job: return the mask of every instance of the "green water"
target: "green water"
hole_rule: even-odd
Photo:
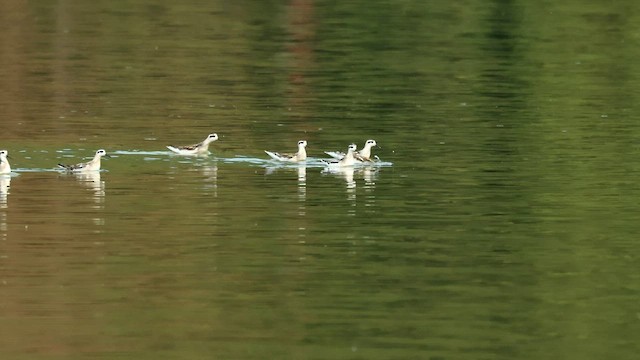
[[[640,40],[635,2],[412,1],[184,1],[4,2],[0,4],[0,148],[9,150],[14,176],[0,178],[0,229],[0,355],[8,359],[632,359],[640,352],[636,334],[640,330],[637,219],[640,190],[638,91]],[[318,162],[325,150],[344,150],[351,141],[361,145],[374,138],[382,148],[373,151],[389,165],[326,173]],[[54,172],[57,162],[79,162],[101,147],[114,156],[102,162],[104,171],[89,177]],[[298,140],[305,138],[312,161],[305,166],[274,167],[263,150],[294,151]],[[171,156],[164,145],[197,143],[213,131],[221,135],[206,159]]]

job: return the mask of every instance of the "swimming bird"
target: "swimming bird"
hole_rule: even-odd
[[[0,150],[0,174],[7,174],[11,173],[11,168],[9,163],[7,159],[8,155],[8,151],[6,150]]]
[[[58,164],[58,166],[68,171],[75,172],[99,171],[101,166],[101,157],[105,156],[110,157],[105,150],[101,149],[96,151],[94,158],[88,162],[75,164],[73,165]]]
[[[321,159],[321,161],[331,167],[336,167],[353,166],[357,161],[354,155],[357,148],[356,144],[349,145],[347,153],[340,160],[334,159],[329,160]]]
[[[184,146],[173,146],[171,145],[167,146],[168,149],[178,154],[183,155],[205,155],[209,153],[208,148],[210,143],[214,142],[214,141],[218,140],[218,135],[215,133],[213,133],[208,135],[206,139],[201,142],[197,144]]]
[[[375,146],[375,147],[379,147],[375,140],[369,139],[371,140],[367,140],[364,146],[361,150],[355,152],[354,155],[355,159],[360,162],[372,162],[371,155],[371,148]],[[326,154],[336,159],[342,159],[345,155],[345,153],[339,152],[335,152],[325,151]]]
[[[279,153],[275,152],[265,151],[269,156],[275,160],[286,162],[298,162],[306,160],[307,156],[305,149],[307,145],[307,141],[301,139],[298,143],[298,152],[294,154],[284,153]]]

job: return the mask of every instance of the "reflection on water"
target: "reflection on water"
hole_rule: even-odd
[[[5,208],[7,207],[8,197],[11,180],[11,175],[6,174],[8,175],[0,175],[0,208]]]
[[[299,212],[300,216],[305,214],[304,202],[305,204],[307,193],[307,164],[303,163],[291,165],[292,164],[273,166],[275,165],[269,165],[265,167],[265,175],[271,175],[278,171],[291,172],[295,171],[297,174],[297,179],[298,199],[300,203]]]
[[[356,200],[357,196],[357,192],[356,190],[357,184],[354,178],[355,171],[354,167],[350,166],[344,167],[328,167],[322,171],[324,173],[331,174],[339,178],[343,178],[346,185],[346,189],[347,199],[351,205],[348,211],[348,215],[352,216],[356,216],[357,205]]]
[[[347,166],[343,167],[328,167],[323,170],[323,173],[333,175],[339,178],[343,178],[346,184],[346,189],[355,189],[357,185],[354,179],[355,169],[351,166]]]
[[[97,208],[102,209],[104,205],[105,194],[105,182],[101,180],[101,175],[99,171],[90,171],[92,172],[80,173],[73,173],[69,175],[73,176],[81,184],[93,192],[92,198]]]
[[[72,177],[80,184],[90,191],[94,209],[99,210],[96,216],[92,218],[92,222],[96,225],[101,226],[105,225],[105,220],[103,212],[106,193],[105,188],[105,182],[101,178],[101,171],[92,171],[90,172],[81,172],[71,173],[65,172],[63,176]]]
[[[306,207],[305,203],[306,203],[307,190],[306,185],[307,177],[307,170],[305,164],[301,164],[297,166],[298,184],[298,198],[299,202],[298,213],[301,217],[306,215]]]
[[[367,188],[371,189],[375,188],[375,182],[378,176],[380,169],[376,167],[366,167],[362,169],[363,179],[365,184],[365,188]]]
[[[298,215],[302,218],[306,217],[307,213],[306,209],[307,191],[307,173],[306,164],[298,164],[297,169],[297,174],[298,180],[297,184],[298,194]],[[305,241],[307,229],[305,225],[298,225],[298,236],[302,239],[299,241]]]
[[[377,178],[380,170],[380,168],[376,167],[364,167],[362,171],[364,183],[364,188],[367,195],[365,199],[366,205],[370,207],[374,205],[376,201],[375,192],[374,193]]]
[[[0,1],[1,41],[0,119],[3,147],[17,148],[15,163],[38,171],[13,179],[11,191],[0,191],[0,228],[10,236],[0,246],[0,348],[4,358],[172,358],[491,359],[590,358],[604,353],[613,358],[637,358],[638,342],[624,337],[640,324],[636,319],[638,293],[633,269],[637,259],[638,160],[635,151],[637,84],[637,12],[629,11],[629,2],[547,2],[543,8],[528,2],[446,1],[199,1],[174,2]],[[280,168],[262,177],[262,150],[308,138],[310,155],[372,136],[386,145],[375,153],[395,163],[393,168],[348,168],[329,173],[314,164]],[[70,175],[62,181],[51,171],[58,149],[97,149],[128,149],[102,173]],[[216,128],[226,135],[214,149],[219,159],[170,157],[164,146],[175,139],[200,137]]]
[[[7,175],[0,175],[0,209],[6,209],[7,209],[8,205],[8,199],[9,191],[11,180],[11,175],[5,174]],[[6,240],[7,234],[7,215],[6,210],[2,210],[0,213],[0,231],[2,231],[2,238]]]
[[[375,195],[374,193],[376,181],[380,168],[373,166],[357,167],[350,166],[346,167],[327,167],[321,172],[324,174],[330,174],[345,181],[345,185],[347,197],[352,206],[349,211],[349,215],[356,216],[357,194],[357,179],[361,177],[364,183],[363,189],[367,192],[366,201],[366,205],[369,206],[375,204]]]
[[[202,173],[205,177],[204,182],[205,182],[204,189],[208,192],[206,193],[212,192],[214,197],[218,197],[218,187],[217,183],[218,173],[218,166],[216,161],[214,163],[201,166]]]
[[[302,164],[297,167],[298,181],[299,186],[306,186],[306,165]]]
[[[286,177],[297,175],[297,209],[296,214],[298,219],[305,219],[297,225],[297,235],[300,239],[300,243],[304,243],[307,235],[306,219],[307,215],[307,169],[308,163],[288,164],[281,164],[275,165],[270,160],[265,169],[265,175],[271,176],[277,173],[282,173],[286,175]]]

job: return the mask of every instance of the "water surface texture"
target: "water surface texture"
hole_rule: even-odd
[[[14,174],[0,177],[0,356],[6,359],[633,359],[640,353],[640,248],[638,244],[640,191],[640,91],[640,20],[636,2],[414,1],[157,1],[3,1],[0,5],[0,148],[8,150]],[[331,171],[325,170],[323,151],[345,150],[352,141],[360,146],[374,138],[381,147],[374,150],[384,164]],[[100,173],[81,175],[59,173],[55,164],[86,161],[101,147],[111,154]],[[213,132],[220,134],[208,157],[173,156],[164,146],[197,143]],[[307,140],[310,159],[305,165],[277,165],[263,151],[292,151],[300,139]]]

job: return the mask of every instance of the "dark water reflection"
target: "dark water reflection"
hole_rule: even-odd
[[[43,358],[444,359],[636,358],[639,349],[634,336],[640,326],[637,304],[638,223],[637,106],[637,16],[629,2],[602,5],[572,1],[542,6],[515,1],[420,2],[350,1],[227,2],[156,4],[122,0],[107,2],[7,2],[0,4],[0,77],[0,148],[10,150],[13,175],[0,178],[0,354],[11,359]],[[327,170],[318,162],[325,150],[343,149],[351,142],[361,143],[373,138],[383,147],[373,151],[390,165]],[[55,164],[91,155],[101,147],[114,156],[101,162],[105,171],[87,176],[54,172]],[[288,149],[300,139],[308,140],[311,159],[305,166],[278,165],[267,160],[264,149]],[[190,158],[170,155],[165,144],[197,142],[214,130],[220,135],[209,157]]]

